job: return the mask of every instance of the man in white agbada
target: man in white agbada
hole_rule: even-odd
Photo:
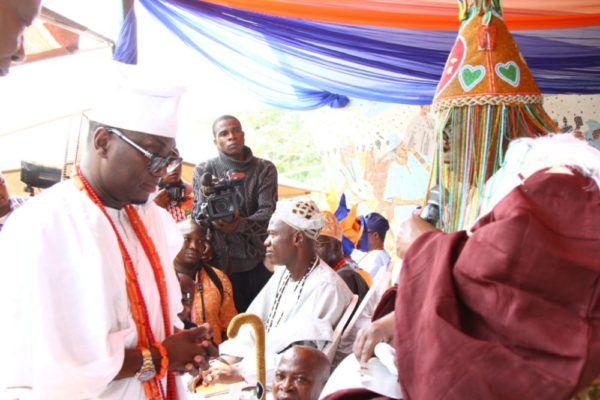
[[[293,344],[307,344],[322,350],[331,339],[334,327],[351,301],[352,294],[343,280],[323,261],[316,255],[314,242],[323,226],[324,221],[316,204],[310,200],[290,199],[279,202],[269,224],[265,243],[267,256],[273,264],[286,267],[276,267],[274,274],[246,311],[257,315],[264,321],[266,332],[266,358],[267,382],[271,382],[281,353]],[[226,341],[220,345],[219,351],[228,364],[217,363],[207,371],[203,372],[205,383],[232,383],[244,379],[249,382],[255,381],[255,344],[251,330],[244,325],[236,338]]]
[[[175,378],[175,371],[197,373],[199,369],[208,367],[209,355],[216,356],[216,347],[210,342],[212,331],[206,326],[175,334],[175,329],[182,326],[176,315],[181,309],[179,285],[172,266],[172,261],[181,245],[181,239],[171,217],[147,198],[155,191],[160,176],[180,164],[182,160],[174,156],[177,108],[182,90],[177,88],[152,90],[120,85],[105,104],[91,114],[88,150],[72,179],[59,183],[31,200],[16,212],[6,224],[0,237],[0,253],[4,262],[0,272],[0,318],[3,322],[0,344],[0,388],[7,390],[0,398],[67,399],[146,399],[154,392],[153,399],[181,399],[186,397],[185,387]],[[27,392],[14,394],[18,390]]]

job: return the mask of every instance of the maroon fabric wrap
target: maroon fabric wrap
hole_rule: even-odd
[[[578,389],[590,384],[600,373],[600,319],[599,296],[600,258],[600,193],[594,182],[578,173],[571,175],[546,173],[542,171],[530,176],[522,186],[516,188],[477,224],[471,237],[462,232],[447,234],[436,232],[423,235],[410,247],[404,260],[396,302],[396,331],[395,340],[400,381],[406,399],[432,400],[441,399],[569,399]]]
[[[389,288],[384,292],[375,309],[372,316],[371,321],[375,321],[388,314],[394,311],[397,292],[397,288],[398,287],[394,286]]]
[[[356,388],[346,389],[338,391],[327,396],[321,400],[382,400],[388,399],[387,397],[383,397],[377,394],[366,389]]]

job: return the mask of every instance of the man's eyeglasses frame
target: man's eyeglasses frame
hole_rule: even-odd
[[[180,166],[183,160],[181,157],[167,158],[154,154],[144,149],[118,129],[109,127],[104,127],[108,132],[113,134],[140,152],[149,159],[148,170],[154,174],[159,174],[165,168],[168,175],[176,169],[176,168]]]

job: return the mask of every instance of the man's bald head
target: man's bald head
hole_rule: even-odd
[[[275,373],[275,379],[272,386],[273,396],[275,400],[317,400],[324,386],[330,375],[331,369],[331,365],[327,357],[320,351],[311,347],[305,346],[294,346],[284,352]]]

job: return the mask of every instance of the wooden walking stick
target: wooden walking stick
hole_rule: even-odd
[[[230,323],[227,330],[227,334],[229,338],[233,338],[237,336],[240,327],[245,324],[249,324],[253,329],[255,337],[256,347],[256,360],[257,382],[257,398],[263,400],[266,396],[266,379],[265,356],[265,331],[263,322],[257,315],[248,313],[241,313],[233,318]]]

